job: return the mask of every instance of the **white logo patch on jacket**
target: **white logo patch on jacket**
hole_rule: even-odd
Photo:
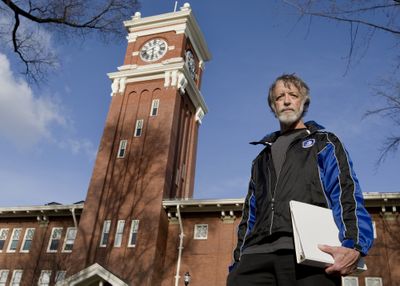
[[[315,143],[315,139],[309,139],[302,142],[302,147],[304,148],[308,148],[312,147]]]

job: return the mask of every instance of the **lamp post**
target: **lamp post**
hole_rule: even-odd
[[[188,286],[191,280],[191,274],[190,276],[189,272],[186,272],[184,275],[184,282],[185,286]]]

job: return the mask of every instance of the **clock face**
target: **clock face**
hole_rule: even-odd
[[[186,52],[186,63],[189,70],[190,74],[193,80],[194,78],[195,80],[196,68],[194,57],[191,51],[189,50],[187,51]]]
[[[140,52],[140,58],[145,61],[150,62],[155,61],[161,58],[166,54],[168,45],[167,44],[165,40],[161,39],[152,39],[144,44],[141,49]]]

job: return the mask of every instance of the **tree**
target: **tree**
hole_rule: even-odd
[[[383,107],[378,108],[366,112],[364,116],[379,115],[382,117],[389,119],[393,124],[395,126],[400,127],[400,81],[390,80],[382,80],[381,85],[375,88],[375,95],[382,99],[384,99],[386,103]],[[390,152],[396,152],[400,145],[400,134],[394,134],[392,133],[385,138],[381,148],[381,152],[376,165],[380,165],[385,159]]]
[[[310,26],[314,18],[319,18],[341,23],[348,25],[350,38],[349,53],[348,51],[346,73],[347,73],[353,61],[357,61],[361,60],[369,46],[372,38],[377,33],[383,33],[394,38],[396,48],[400,46],[400,0],[365,0],[361,1],[355,0],[348,1],[334,0],[321,1],[311,0],[283,0],[283,2],[292,7],[299,13],[300,19],[307,18]],[[390,119],[394,126],[400,127],[400,81],[397,76],[400,69],[400,56],[393,60],[397,63],[391,72],[390,80],[379,79],[379,84],[375,87],[374,92],[376,96],[385,102],[384,106],[366,112],[364,116],[378,115],[386,119]],[[390,134],[385,138],[381,148],[381,153],[377,161],[377,166],[379,166],[390,152],[396,152],[400,145],[400,134]]]
[[[0,0],[0,38],[5,49],[13,51],[24,67],[23,72],[29,82],[37,82],[45,78],[49,69],[59,66],[55,52],[46,48],[46,42],[49,34],[65,41],[76,38],[84,38],[89,35],[98,35],[103,40],[123,37],[126,33],[121,21],[129,19],[139,7],[138,0],[99,0],[93,1],[77,0]]]

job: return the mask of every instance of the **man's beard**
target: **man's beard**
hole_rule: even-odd
[[[304,108],[304,104],[303,103],[298,111],[294,110],[290,112],[282,112],[277,115],[277,117],[280,122],[281,123],[285,125],[292,125],[292,124],[297,122],[301,119],[303,112]]]

